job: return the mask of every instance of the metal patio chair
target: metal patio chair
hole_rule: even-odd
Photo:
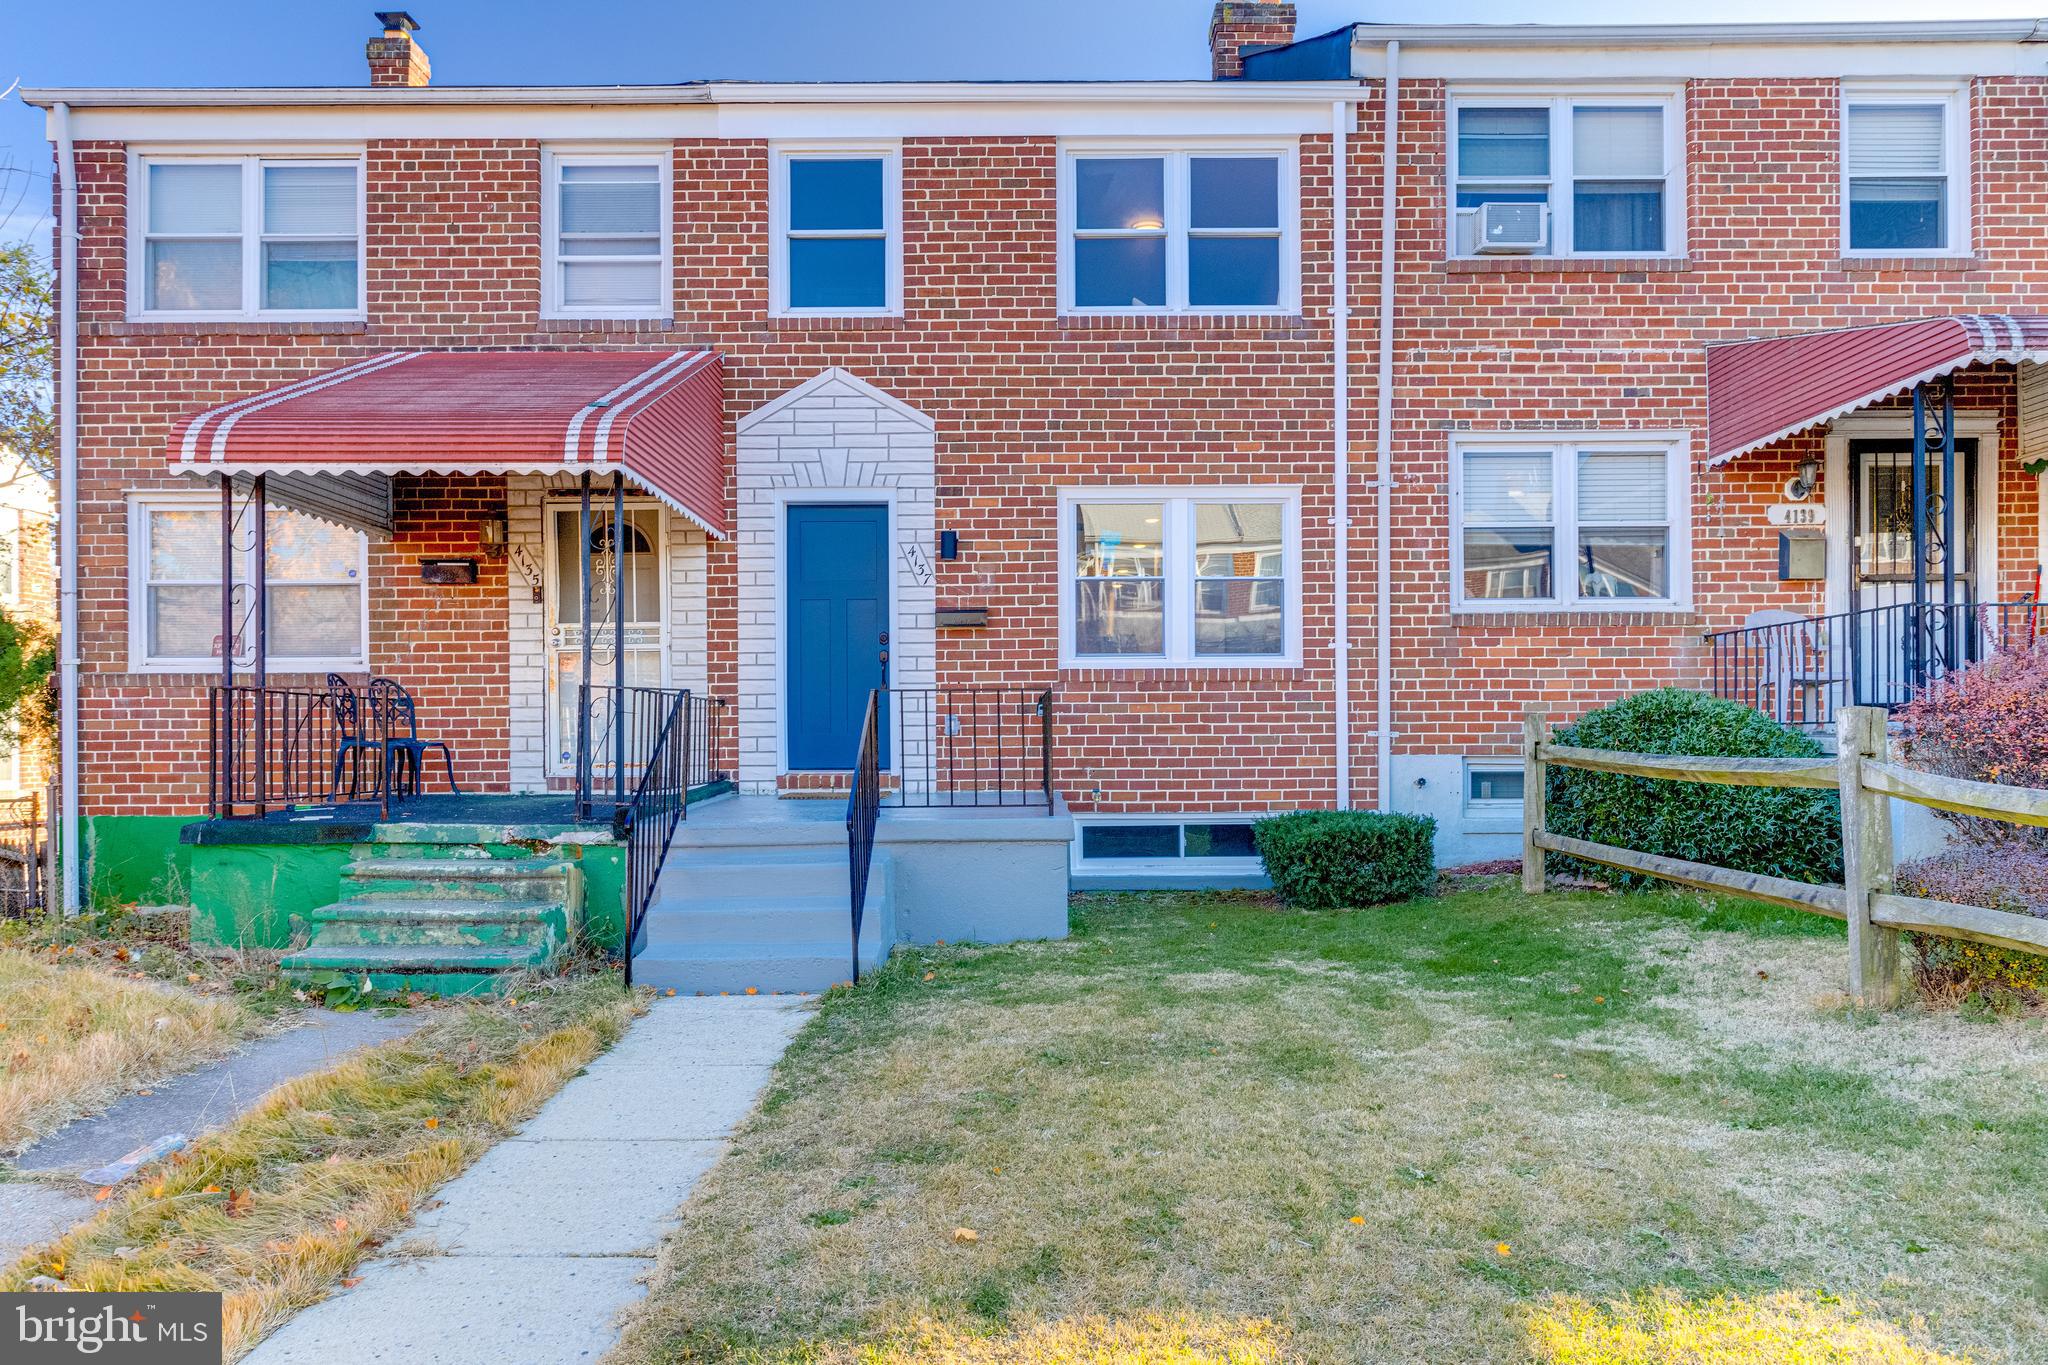
[[[415,705],[407,689],[393,679],[377,677],[371,680],[368,691],[368,705],[384,736],[384,778],[393,796],[418,795],[423,784],[423,757],[427,750],[439,750],[443,755],[450,791],[457,796],[462,794],[455,778],[451,748],[445,741],[420,739],[417,734]]]
[[[1838,657],[1837,645],[1825,619],[1808,617],[1781,609],[1766,609],[1752,613],[1745,622],[1745,628],[1771,627],[1752,705],[1781,723],[1819,727],[1831,718],[1834,708],[1828,705],[1829,694],[1850,681]]]
[[[376,755],[381,763],[384,747],[380,741],[365,736],[362,732],[361,704],[354,686],[339,674],[327,673],[326,680],[328,706],[333,715],[338,736],[330,782],[330,791],[340,791],[343,767],[349,768],[347,793],[350,798],[357,797],[361,784],[361,760],[365,753]]]

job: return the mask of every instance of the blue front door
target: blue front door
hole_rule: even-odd
[[[885,505],[798,505],[788,508],[786,619],[788,763],[791,770],[847,770],[855,766],[866,703],[872,688],[885,685],[889,607],[888,511]],[[886,768],[888,749],[884,733],[881,757]]]

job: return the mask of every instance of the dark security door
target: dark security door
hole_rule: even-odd
[[[889,611],[888,509],[883,505],[797,505],[788,508],[786,622],[788,761],[791,770],[847,770],[855,765],[867,698],[872,688],[886,685]],[[883,767],[889,766],[886,732],[880,737]]]

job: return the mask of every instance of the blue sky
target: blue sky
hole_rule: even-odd
[[[412,0],[437,83],[653,83],[691,79],[1190,78],[1207,74],[1206,26],[1211,0],[578,0]],[[18,78],[24,85],[355,85],[366,81],[362,47],[374,28],[371,3],[305,0],[198,7],[157,0],[69,0],[12,23],[0,48],[0,90]],[[1354,21],[1641,22],[1643,0],[1296,0],[1303,37]],[[1917,0],[1694,0],[1685,20],[1914,18],[2048,14],[2048,0],[1965,0],[1953,11]],[[10,96],[0,115],[0,238],[47,235],[48,155],[41,115]]]

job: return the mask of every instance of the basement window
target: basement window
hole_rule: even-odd
[[[1129,816],[1083,817],[1078,823],[1072,866],[1076,874],[1121,875],[1240,876],[1257,874],[1263,869],[1252,840],[1252,816],[1195,814],[1181,816],[1148,814]]]
[[[1520,823],[1523,817],[1525,769],[1520,763],[1510,760],[1468,758],[1465,762],[1463,810],[1468,820],[1474,823]]]

